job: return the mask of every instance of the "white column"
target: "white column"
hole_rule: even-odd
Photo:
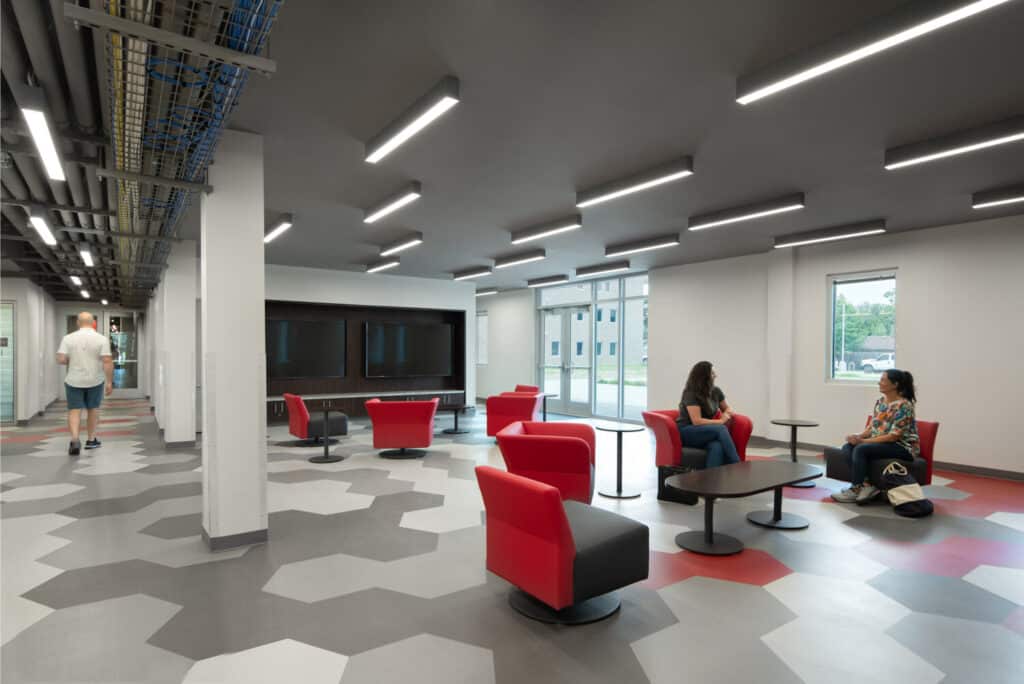
[[[798,249],[772,250],[768,257],[767,286],[764,293],[764,311],[766,311],[765,354],[767,368],[763,379],[766,384],[768,419],[794,417],[793,360],[795,259]],[[759,434],[773,439],[789,441],[789,428],[772,425],[766,422],[764,429],[754,429]]]
[[[158,372],[163,380],[162,385],[160,424],[164,431],[163,440],[170,445],[193,445],[196,437],[195,384],[196,370],[195,346],[196,326],[196,246],[193,240],[173,244],[160,290],[162,339],[159,344]]]
[[[225,130],[208,173],[213,192],[201,198],[201,294],[202,380],[203,532],[212,550],[262,541],[267,538],[264,263],[263,139],[260,135]]]

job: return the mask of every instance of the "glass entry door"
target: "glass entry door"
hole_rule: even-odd
[[[113,378],[114,390],[113,397],[137,397],[142,395],[139,389],[138,334],[136,312],[129,311],[108,310],[94,313],[97,330],[109,338],[114,366]],[[78,329],[77,314],[66,314],[66,332],[73,332]]]
[[[542,391],[554,395],[547,400],[549,412],[580,416],[591,416],[592,360],[591,342],[593,329],[589,307],[564,307],[555,309],[548,309],[541,312],[542,335],[541,364]]]

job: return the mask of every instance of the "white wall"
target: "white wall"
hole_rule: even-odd
[[[58,397],[57,387],[61,384],[63,375],[54,358],[63,331],[58,325],[55,300],[41,288],[27,279],[7,278],[0,283],[0,298],[15,301],[16,404],[15,411],[16,420],[29,420]]]
[[[479,298],[476,303],[478,312],[488,312],[488,364],[476,366],[476,396],[485,397],[512,390],[516,384],[533,384],[537,377],[536,344],[536,324],[537,318],[534,290],[522,289]]]
[[[265,266],[265,299],[270,300],[353,305],[440,309],[465,312],[466,321],[466,363],[465,372],[467,401],[476,396],[475,349],[475,286],[471,283],[388,275],[271,265]]]
[[[801,417],[821,422],[820,428],[800,430],[800,441],[838,444],[844,435],[860,427],[878,395],[874,386],[827,382],[829,275],[893,268],[897,270],[897,358],[900,366],[913,372],[919,389],[918,418],[941,422],[935,457],[938,461],[1024,472],[1024,448],[1016,427],[1017,396],[1024,383],[1024,364],[1020,350],[1024,327],[1020,298],[1024,291],[1024,215],[800,248],[719,261],[653,270],[650,275],[650,407],[675,407],[689,367],[702,358],[713,361],[731,403],[754,419],[756,434],[781,439],[786,434],[767,423],[773,417]]]

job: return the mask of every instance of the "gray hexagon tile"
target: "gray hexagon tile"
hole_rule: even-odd
[[[301,682],[305,684],[337,684],[345,671],[348,660],[346,656],[291,639],[282,639],[271,643],[238,652],[216,656],[196,662],[188,672],[181,684],[279,684],[283,682]]]
[[[414,681],[423,684],[492,684],[495,680],[493,652],[489,649],[429,634],[420,634],[355,655],[350,660],[340,684],[404,684]]]

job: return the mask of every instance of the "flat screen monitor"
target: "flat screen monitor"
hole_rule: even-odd
[[[453,326],[449,324],[414,324],[383,322],[366,322],[365,327],[365,375],[369,378],[444,377],[453,375]]]
[[[344,377],[346,370],[346,324],[344,320],[266,320],[266,335],[267,372],[270,379],[321,378]]]

